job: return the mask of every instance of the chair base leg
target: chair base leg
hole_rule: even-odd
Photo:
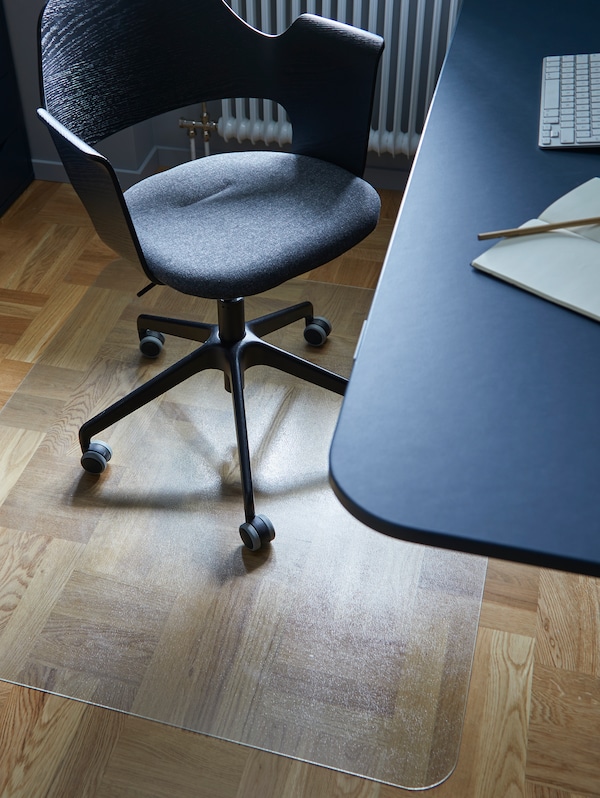
[[[307,326],[314,320],[312,303],[304,302],[248,322],[244,321],[244,299],[219,300],[219,323],[214,325],[143,314],[138,319],[138,334],[141,341],[149,332],[173,335],[202,343],[200,347],[83,424],[79,433],[83,467],[91,473],[101,473],[112,455],[109,444],[92,439],[96,435],[195,374],[207,369],[217,369],[223,371],[226,388],[231,392],[240,465],[245,521],[239,528],[243,543],[254,552],[275,538],[274,527],[266,516],[256,514],[255,509],[244,398],[244,373],[248,368],[258,365],[269,366],[341,395],[346,391],[347,379],[262,340],[262,336],[304,318]]]

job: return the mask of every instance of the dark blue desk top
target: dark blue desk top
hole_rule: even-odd
[[[596,0],[465,0],[400,212],[333,440],[330,464],[331,483],[344,506],[364,523],[388,535],[420,543],[600,576],[600,324],[472,269],[469,262],[491,243],[477,241],[477,232],[518,225],[537,214],[566,191],[600,173],[600,150],[549,152],[537,148],[537,126],[542,56],[550,54],[600,51],[600,3]]]

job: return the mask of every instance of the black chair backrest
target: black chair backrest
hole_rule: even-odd
[[[373,75],[383,46],[381,38],[336,22],[305,14],[280,36],[271,36],[258,32],[239,18],[223,0],[49,0],[42,14],[40,25],[42,88],[45,108],[75,135],[92,145],[117,131],[162,113],[203,101],[235,97],[256,97],[274,100],[284,106],[292,122],[294,151],[328,160],[361,175],[364,168],[374,87]]]

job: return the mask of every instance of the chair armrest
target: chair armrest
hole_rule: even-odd
[[[48,129],[70,180],[87,211],[99,236],[107,245],[124,258],[142,266],[149,280],[157,282],[148,271],[124,197],[112,165],[106,158],[71,132],[44,109],[40,108],[36,112]]]
[[[337,164],[360,177],[364,171],[378,66],[384,44],[382,37],[344,24],[305,13],[275,40],[277,71],[277,93],[290,116],[293,132],[293,152],[309,155]]]

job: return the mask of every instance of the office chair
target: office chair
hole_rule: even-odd
[[[142,315],[136,320],[142,356],[158,357],[168,334],[201,343],[200,347],[82,425],[79,436],[84,470],[102,474],[113,453],[109,445],[92,437],[189,377],[205,369],[220,369],[232,398],[240,466],[245,518],[239,529],[244,545],[256,551],[276,536],[271,520],[255,512],[243,390],[245,369],[265,364],[342,395],[348,380],[262,340],[264,335],[304,318],[306,342],[320,346],[332,330],[328,320],[314,315],[311,302],[304,302],[246,322],[243,297],[261,293],[325,263],[351,248],[375,228],[379,212],[379,195],[361,178],[365,163],[376,72],[384,41],[378,36],[313,15],[303,14],[280,36],[265,35],[246,24],[221,0],[48,0],[39,20],[42,106],[37,113],[48,128],[69,177],[102,240],[124,258],[139,264],[151,286],[164,285],[185,294],[217,300],[218,324]],[[230,97],[272,99],[286,109],[294,131],[291,151],[252,151],[210,155],[153,175],[122,191],[111,162],[94,148],[102,139],[137,123],[187,105]]]

